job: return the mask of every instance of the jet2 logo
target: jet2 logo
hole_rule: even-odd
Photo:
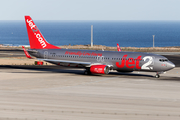
[[[33,24],[32,20],[28,20],[27,18],[27,22],[32,30],[34,34],[40,43],[40,45],[44,48],[47,46],[44,40],[39,33],[35,33],[39,30],[38,29],[35,24]]]
[[[150,56],[145,56],[142,60],[141,58],[141,56],[138,56],[135,60],[134,58],[130,58],[126,59],[127,55],[124,55],[122,59],[121,64],[118,63],[120,62],[116,62],[116,66],[119,68],[123,68],[125,66],[128,68],[132,69],[136,67],[137,69],[141,69],[150,70],[154,68],[152,67],[148,67],[148,66],[153,64],[153,58]],[[146,63],[144,63],[140,68],[139,63],[141,60],[145,61],[148,60]]]
[[[27,18],[27,23],[29,23],[29,25],[33,32],[34,33],[38,31],[38,27],[37,29],[36,25],[33,24],[32,20],[28,20]]]

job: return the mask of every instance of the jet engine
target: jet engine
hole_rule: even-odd
[[[90,72],[96,74],[108,74],[109,72],[109,67],[106,65],[92,65],[90,68]]]

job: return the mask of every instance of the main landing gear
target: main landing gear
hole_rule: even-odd
[[[86,68],[86,70],[84,72],[85,75],[91,75],[90,68]]]

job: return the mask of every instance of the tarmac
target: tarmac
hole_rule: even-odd
[[[120,73],[113,71],[107,75],[83,75],[84,70],[50,65],[39,66],[31,65],[16,65],[4,64],[0,66],[0,120],[163,120],[180,120],[180,66],[173,69],[164,74],[162,74],[160,78],[154,78],[155,73],[145,72]],[[171,59],[175,61],[176,66],[179,66],[179,55],[170,55],[168,59]],[[0,61],[4,60],[6,58],[7,61],[14,58],[5,56],[1,54]]]

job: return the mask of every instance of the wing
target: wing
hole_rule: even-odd
[[[87,67],[91,67],[93,65],[108,65],[104,63],[96,63],[90,62],[76,61],[63,60],[49,59],[35,58],[41,61],[44,61],[57,65],[69,66],[76,67],[83,67],[83,68]],[[24,47],[22,47],[24,51],[27,58],[32,59],[33,59],[29,54]],[[38,52],[35,50],[30,50],[32,51],[28,50],[30,52]],[[111,66],[113,65],[109,65],[107,66]]]
[[[68,61],[62,60],[48,59],[42,59],[36,58],[39,60],[48,62],[54,64],[58,65],[62,65],[76,67],[90,67],[92,65],[102,65],[102,63],[95,63],[89,62],[75,61]]]

